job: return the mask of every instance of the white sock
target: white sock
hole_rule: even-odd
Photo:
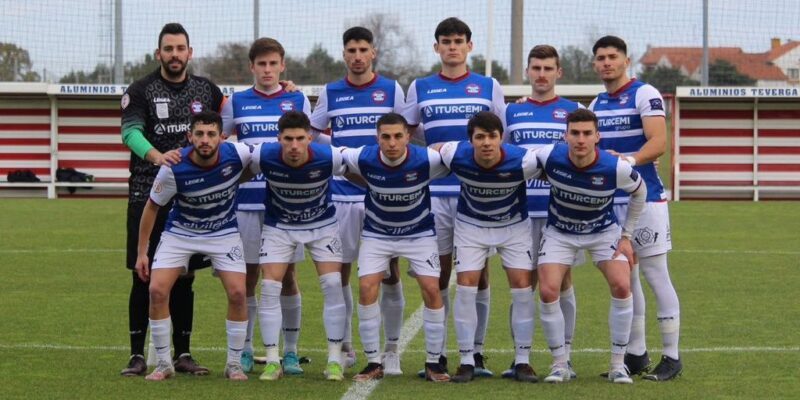
[[[635,264],[634,268],[631,272],[631,289],[633,301],[633,317],[630,338],[627,349],[628,353],[636,355],[643,355],[646,351],[645,315],[646,304],[639,274],[640,269],[639,264]]]
[[[564,317],[560,307],[558,298],[556,301],[549,303],[540,302],[540,316],[544,333],[548,346],[553,357],[553,364],[563,365],[568,361],[565,348],[564,329]]]
[[[158,361],[164,361],[171,364],[170,348],[171,336],[171,319],[168,315],[165,319],[157,320],[150,319],[149,321],[151,336],[151,341],[154,345]]]
[[[654,294],[657,306],[657,317],[662,338],[663,354],[674,359],[679,359],[679,352],[678,348],[680,325],[680,306],[678,297],[670,278],[667,262],[667,254],[662,254],[640,259],[641,270]]]
[[[262,282],[262,291],[258,310],[260,329],[262,336],[263,343],[267,351],[267,362],[280,362],[279,348],[279,344],[282,319],[282,312],[280,304],[280,293],[282,289],[282,282],[264,279]]]
[[[515,364],[529,364],[533,332],[535,324],[534,319],[534,304],[531,287],[511,289],[512,301],[513,303],[511,324],[512,328],[515,345]]]
[[[477,353],[482,353],[485,338],[487,330],[490,311],[491,288],[489,287],[483,290],[478,290],[476,298],[477,324],[475,335],[474,352]]]
[[[343,351],[352,351],[352,332],[353,306],[353,298],[351,288],[349,284],[341,288],[343,295],[345,306],[346,315],[345,320],[345,327],[343,345]]]
[[[561,292],[559,301],[560,307],[564,316],[565,326],[564,335],[565,333],[565,349],[567,354],[567,358],[571,359],[571,347],[575,329],[577,308],[576,303],[576,299],[574,293],[574,287],[571,287],[566,290]]]
[[[381,363],[381,354],[379,350],[381,318],[380,308],[378,302],[368,305],[358,305],[359,331],[366,358],[368,362]]]
[[[400,280],[398,283],[393,285],[382,284],[382,297],[380,303],[384,328],[385,345],[384,350],[398,352],[398,342],[401,334],[404,315],[405,299],[403,293],[403,286]]]
[[[280,295],[280,302],[282,314],[282,330],[284,341],[284,353],[291,352],[297,353],[297,347],[299,339],[302,314],[302,297],[300,293],[289,296]]]
[[[247,297],[246,300],[248,315],[247,335],[246,336],[244,346],[244,351],[249,352],[252,354],[254,349],[253,350],[252,340],[254,333],[254,329],[256,324],[258,320],[257,298],[254,296],[250,297]]]
[[[632,296],[624,299],[612,298],[609,313],[609,323],[611,338],[612,365],[618,366],[618,362],[625,354],[630,335],[630,329],[633,316],[633,303]]]
[[[236,363],[240,363],[242,351],[243,350],[248,326],[248,321],[236,321],[226,320],[227,346],[228,344],[227,359],[227,363],[235,362]]]
[[[438,363],[444,338],[446,319],[444,307],[435,310],[425,307],[423,310],[423,329],[425,333],[426,351],[426,363]]]
[[[474,358],[474,352],[475,334],[477,325],[476,298],[478,291],[477,287],[457,285],[453,311],[454,319],[454,323],[460,358],[460,364],[469,365],[475,365]]]
[[[332,272],[320,276],[319,279],[324,298],[323,319],[327,337],[328,347],[328,362],[336,362],[341,364],[341,348],[344,335],[345,321],[346,314],[344,300],[341,288],[341,272]]]
[[[443,303],[444,317],[444,323],[442,337],[442,342],[441,355],[446,357],[447,353],[448,330],[448,326],[447,321],[450,315],[451,311],[450,299],[449,292],[449,287],[440,290],[440,295]]]

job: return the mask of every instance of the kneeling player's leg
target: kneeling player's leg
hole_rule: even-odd
[[[328,342],[328,362],[335,362],[341,366],[341,349],[344,336],[345,322],[346,315],[345,310],[344,300],[341,289],[341,264],[337,262],[315,262],[320,284],[324,297],[323,316],[323,320]]]
[[[461,357],[460,364],[475,366],[474,356],[473,358],[476,330],[478,319],[476,305],[476,298],[478,291],[478,282],[480,278],[482,270],[466,270],[457,272],[457,285],[454,305],[453,309],[455,330],[459,349],[459,353]]]
[[[597,265],[603,273],[608,283],[612,298],[609,313],[609,322],[611,334],[611,350],[612,356],[611,360],[612,370],[621,367],[624,362],[624,356],[630,336],[630,330],[633,314],[633,302],[630,289],[630,267],[627,260],[622,255],[622,259],[601,261]]]
[[[297,354],[298,350],[299,337],[301,328],[302,310],[302,297],[297,284],[295,263],[290,263],[283,277],[280,299],[280,303],[282,314],[282,330],[284,341],[284,354],[293,353]],[[300,255],[303,253],[302,246],[298,246]],[[299,254],[295,254],[296,260]]]
[[[152,269],[149,290],[150,296],[149,309],[151,333],[151,340],[155,347],[157,356],[159,363],[166,363],[171,365],[170,348],[170,334],[171,328],[169,306],[170,293],[174,284],[179,277],[186,270],[182,267],[173,267],[169,268],[156,268]]]
[[[246,274],[241,272],[236,272],[224,270],[218,272],[226,292],[228,300],[228,308],[226,322],[226,328],[228,349],[226,365],[240,365],[241,355],[243,349],[247,331],[247,308],[245,299],[246,287]]]

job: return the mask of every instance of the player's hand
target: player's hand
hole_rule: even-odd
[[[631,242],[629,238],[625,237],[621,237],[618,241],[615,251],[612,257],[612,260],[617,258],[621,254],[627,258],[630,267],[632,270],[636,262],[635,255],[633,251]]]
[[[287,81],[279,81],[279,84],[283,87],[286,92],[293,92],[300,91],[300,89],[293,81],[289,80]]]
[[[149,259],[147,255],[141,255],[137,257],[135,269],[140,279],[144,282],[148,282],[150,277],[150,271],[148,267],[149,265]]]
[[[516,100],[515,103],[516,104],[522,104],[527,102],[528,101],[528,97],[526,96],[527,97],[522,97]]]
[[[162,159],[160,165],[172,166],[178,164],[181,160],[181,153],[179,149],[174,149],[162,154]]]
[[[623,157],[624,156],[616,151],[610,149],[606,149],[607,152],[613,156],[619,157]]]

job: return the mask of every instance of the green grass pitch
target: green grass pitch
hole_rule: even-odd
[[[352,369],[343,383],[326,382],[322,376],[325,344],[321,319],[321,296],[313,269],[306,263],[298,269],[304,304],[300,354],[312,358],[304,377],[288,377],[276,383],[258,382],[256,373],[245,383],[226,382],[221,376],[225,342],[224,320],[225,298],[220,283],[206,270],[197,274],[193,355],[212,370],[211,377],[180,377],[160,384],[118,376],[128,357],[127,308],[130,274],[124,267],[125,200],[1,200],[0,281],[0,399],[122,398],[257,399],[339,399],[351,388]],[[610,385],[597,375],[608,367],[608,292],[600,273],[588,264],[573,271],[579,308],[573,359],[579,379],[564,385],[523,384],[498,378],[480,379],[465,385],[425,383],[414,375],[423,362],[422,333],[416,335],[401,358],[405,376],[384,378],[369,397],[375,399],[589,398],[593,399],[800,398],[800,307],[797,300],[800,275],[800,202],[682,202],[671,204],[672,236],[675,250],[670,255],[670,270],[681,300],[684,374],[674,382],[656,383],[636,379],[634,386]],[[508,325],[509,292],[504,274],[494,259],[492,265],[492,311],[486,344],[489,366],[498,376],[513,357]],[[550,361],[538,321],[532,358],[537,373],[546,375]],[[646,287],[648,298],[648,344],[654,359],[660,356],[654,299]],[[404,275],[408,318],[421,303],[416,284]],[[458,362],[451,316],[449,334],[451,365]],[[364,367],[364,358],[360,353],[357,368]],[[360,349],[355,321],[356,348]]]

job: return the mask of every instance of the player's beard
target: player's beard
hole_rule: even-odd
[[[162,60],[161,63],[162,70],[169,78],[176,79],[182,77],[189,63],[178,60],[181,64],[181,69],[180,67],[178,71],[174,71],[170,68],[170,64],[173,60],[166,61]]]
[[[208,154],[204,154],[199,151],[201,150],[195,147],[194,149],[194,153],[200,158],[204,160],[209,160],[215,158],[217,154],[218,150],[219,149],[215,149]]]

